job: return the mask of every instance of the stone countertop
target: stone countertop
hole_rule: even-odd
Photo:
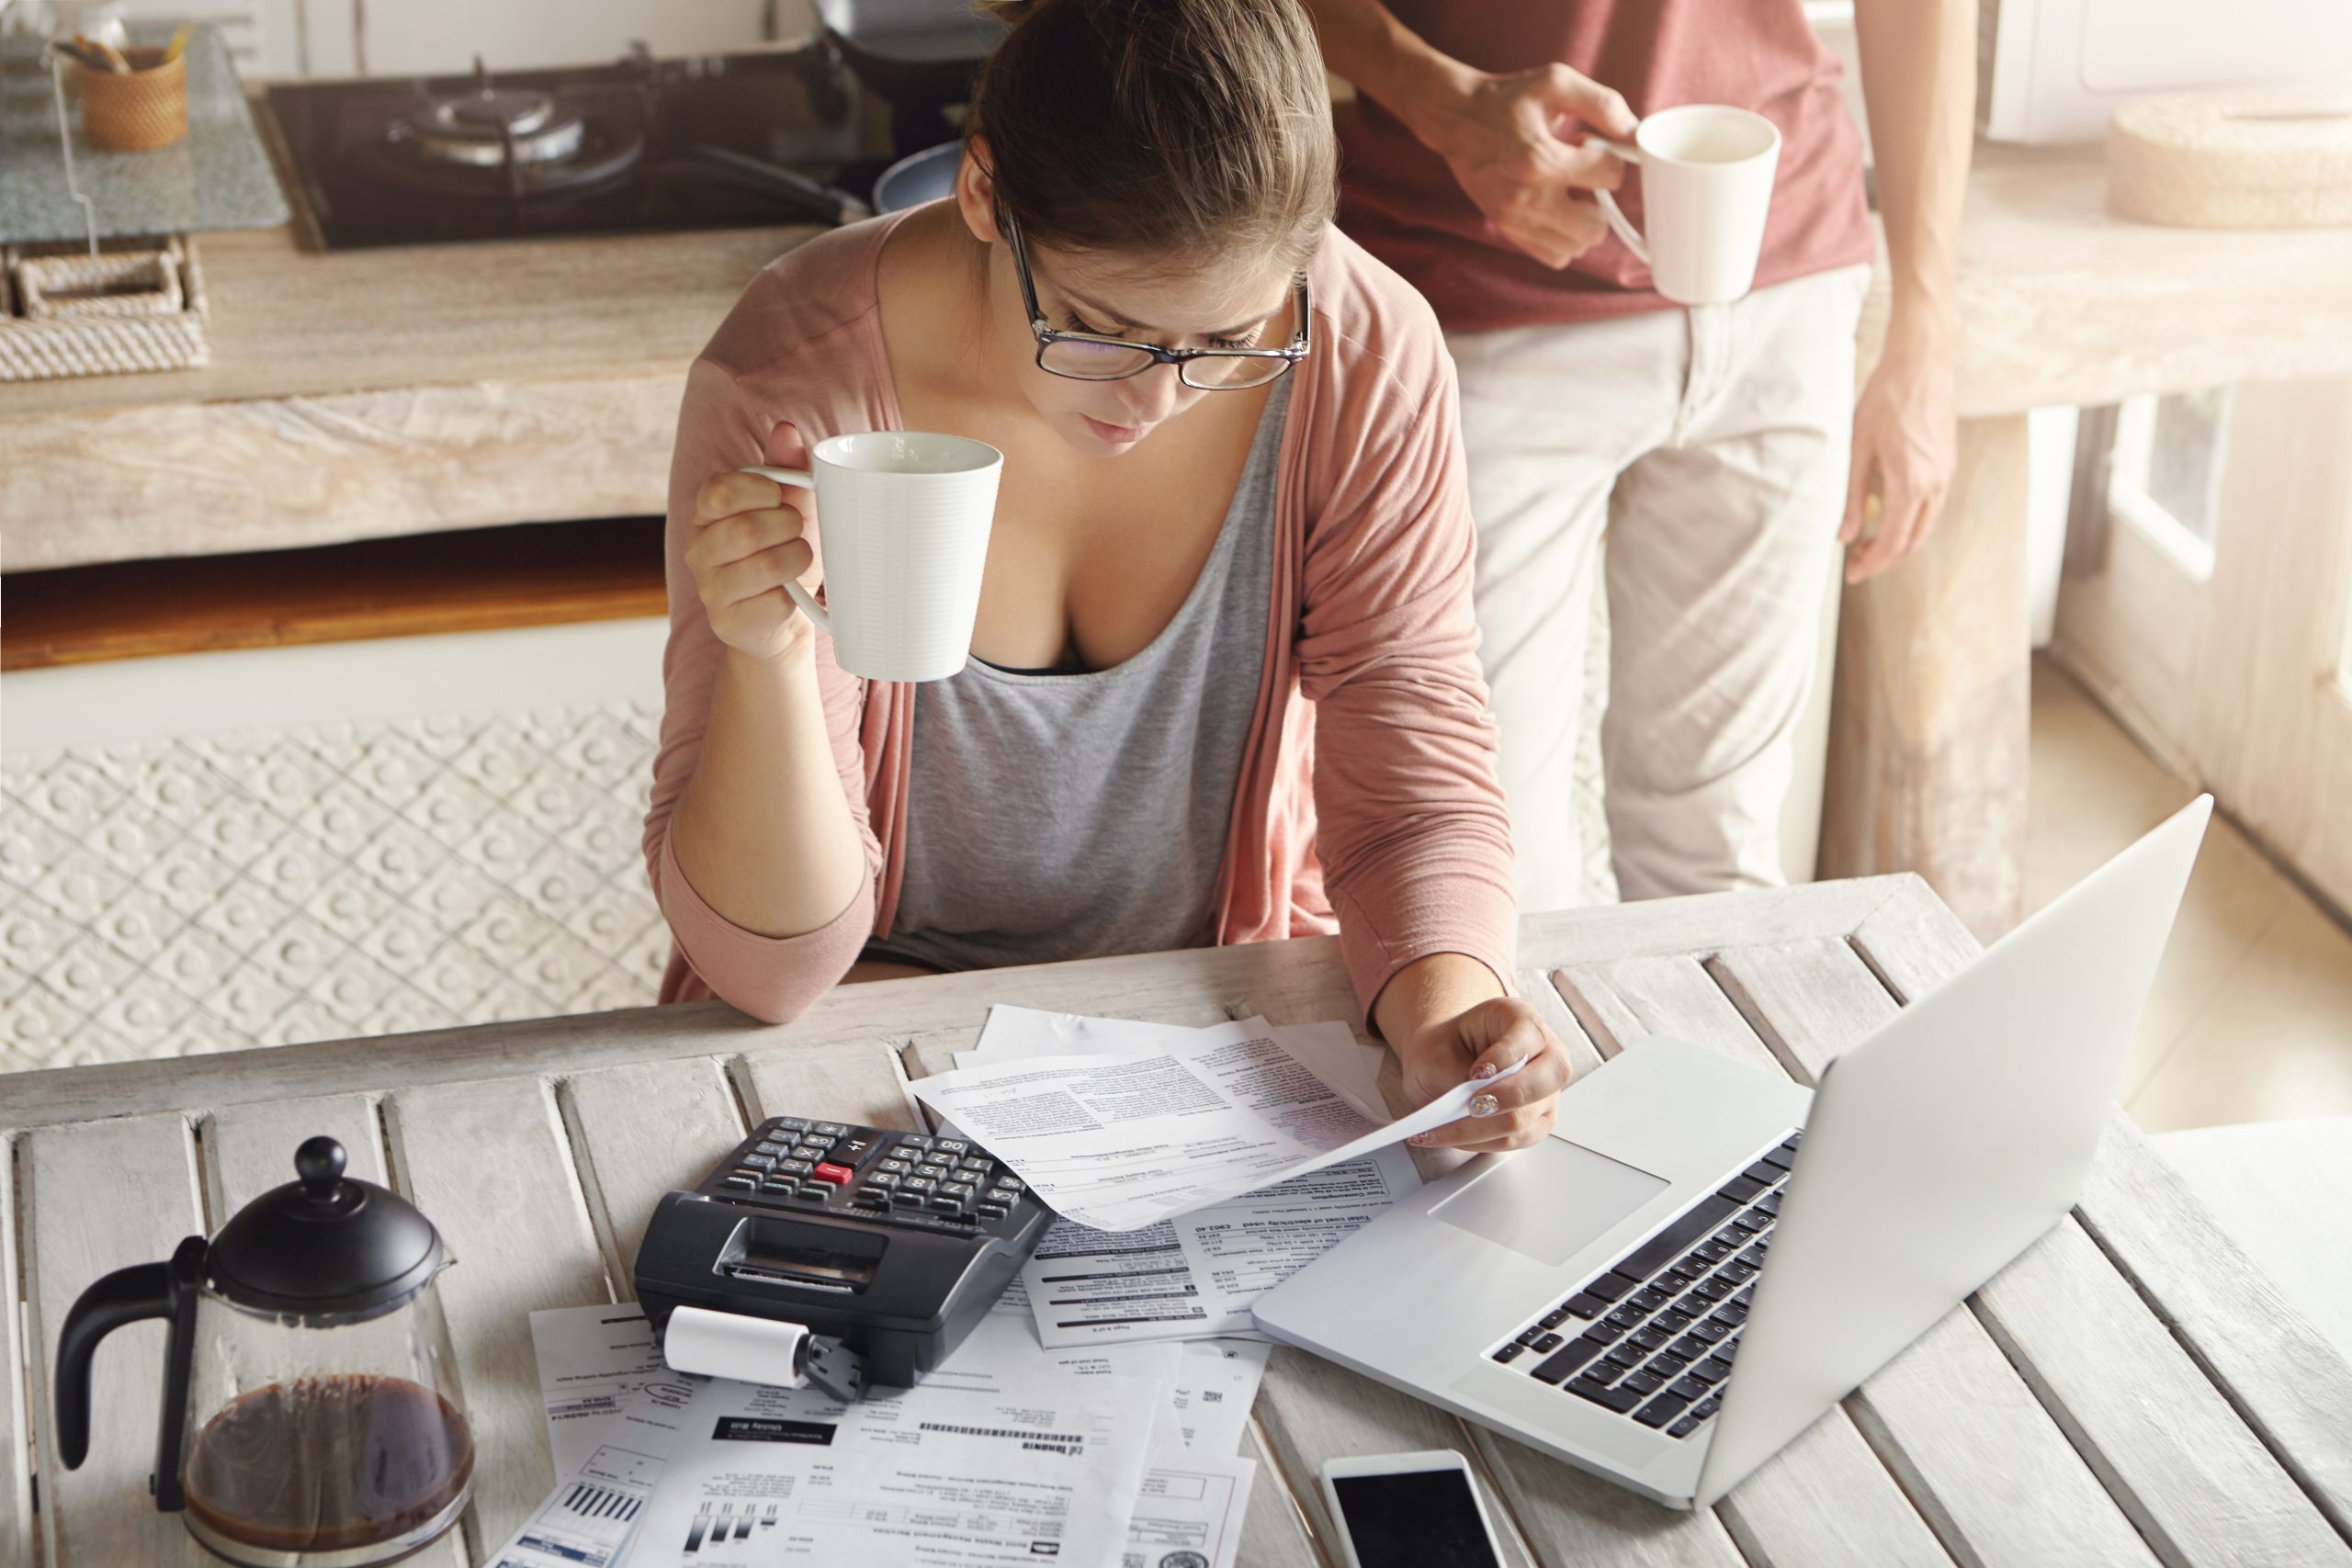
[[[285,547],[494,524],[659,512],[684,369],[758,266],[820,231],[779,228],[601,239],[563,239],[322,254],[300,250],[289,229],[206,236],[199,241],[213,311],[213,363],[192,371],[0,386],[0,567],[11,571],[97,560]],[[2154,228],[2108,217],[2099,150],[1979,147],[1962,235],[1959,410],[1966,418],[2244,380],[2352,373],[2352,230],[2238,232]],[[1882,274],[1863,322],[1866,361],[1883,331],[1887,286]]]
[[[216,26],[193,27],[186,51],[189,126],[187,136],[171,146],[149,152],[107,152],[91,148],[80,137],[78,107],[70,106],[75,181],[91,201],[100,237],[273,228],[288,221],[288,208]],[[0,43],[0,243],[83,240],[87,231],[83,208],[71,196],[60,148],[53,73],[40,36],[20,32]],[[133,44],[167,45],[175,28],[171,23],[141,22],[130,27]]]

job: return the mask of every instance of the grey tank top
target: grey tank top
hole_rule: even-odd
[[[869,942],[866,954],[958,971],[1202,945],[1214,936],[1215,897],[1246,736],[1257,704],[1271,607],[1276,465],[1291,378],[1283,378],[1268,399],[1238,484],[1210,555],[1180,610],[1151,643],[1125,662],[1095,672],[1018,672],[970,659],[957,675],[921,686],[916,696],[903,881],[890,936]]]

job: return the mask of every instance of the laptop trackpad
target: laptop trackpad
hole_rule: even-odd
[[[1548,1267],[1562,1264],[1669,1185],[1666,1179],[1557,1137],[1547,1137],[1538,1147],[1495,1158],[1486,1171],[1435,1206],[1434,1216],[1462,1230],[1501,1245]]]

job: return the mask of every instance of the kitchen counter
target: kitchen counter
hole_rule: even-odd
[[[0,386],[0,504],[7,571],[124,558],[277,547],[492,524],[659,512],[683,371],[756,268],[818,231],[804,227],[311,254],[286,229],[199,237],[213,319],[213,363],[198,370]],[[2352,231],[2251,234],[2149,228],[2103,216],[2103,172],[2096,150],[2035,151],[1980,148],[1964,235],[1960,408],[1970,418],[2243,379],[2318,375],[2352,368]],[[1865,321],[1867,355],[1884,315],[1883,278]]]
[[[505,523],[659,513],[684,370],[754,272],[775,255],[820,231],[804,227],[324,253],[299,250],[291,228],[198,237],[212,319],[212,363],[190,371],[0,385],[0,503],[6,571],[121,559],[275,548]]]

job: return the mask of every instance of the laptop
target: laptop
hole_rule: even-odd
[[[1554,1134],[1534,1149],[1476,1159],[1405,1200],[1257,1301],[1259,1328],[1676,1507],[1710,1506],[2066,1214],[2079,1192],[2212,805],[2203,795],[1830,1063],[1813,1091],[1687,1042],[1655,1037],[1632,1046],[1564,1091]]]

